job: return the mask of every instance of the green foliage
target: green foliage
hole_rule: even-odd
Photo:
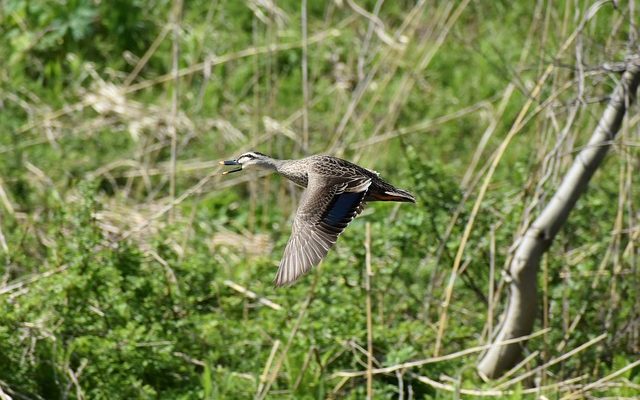
[[[120,398],[248,399],[269,381],[269,398],[322,399],[361,399],[367,395],[364,376],[342,380],[336,372],[365,370],[367,338],[364,279],[366,223],[371,229],[373,348],[377,366],[386,367],[432,356],[451,269],[488,165],[548,62],[557,66],[499,164],[473,223],[454,288],[441,355],[485,344],[490,260],[494,260],[497,287],[518,231],[548,199],[575,148],[584,142],[603,106],[595,101],[608,95],[612,80],[589,70],[584,94],[573,83],[576,48],[556,54],[585,10],[543,1],[537,13],[525,2],[470,2],[438,49],[453,2],[433,1],[414,15],[414,1],[385,1],[378,15],[383,27],[341,2],[308,2],[309,37],[326,35],[308,45],[309,87],[309,147],[302,146],[302,63],[300,1],[185,1],[179,28],[179,67],[184,69],[178,85],[177,116],[172,116],[173,33],[170,25],[173,1],[87,0],[0,1],[0,217],[0,387],[15,399]],[[591,382],[623,368],[637,358],[637,219],[637,146],[621,146],[605,163],[547,255],[539,281],[548,309],[550,333],[529,342],[528,348],[545,350],[525,368],[532,368],[605,332],[608,339],[548,369],[542,379],[549,384],[584,375]],[[171,124],[178,130],[176,194],[183,194],[212,171],[210,162],[252,148],[286,159],[331,150],[381,172],[385,179],[416,194],[417,205],[372,204],[349,226],[321,266],[291,288],[275,289],[271,281],[290,233],[290,219],[300,194],[280,178],[215,177],[167,211],[171,200]],[[420,375],[448,384],[453,390],[494,388],[475,376],[475,354],[402,370],[403,397],[447,399],[458,396],[420,381]],[[628,32],[624,7],[603,7],[581,33],[583,62],[589,67],[621,59]],[[620,385],[593,392],[601,395],[633,397],[640,378],[638,366],[621,375]],[[374,381],[375,398],[398,398],[399,374],[376,374]],[[497,118],[469,185],[459,185],[486,129]],[[544,159],[560,140],[570,105],[585,102],[557,155]],[[278,311],[233,288],[230,281],[282,307]],[[507,398],[526,398],[531,381],[513,385]],[[502,95],[511,82],[517,89],[496,118]],[[163,38],[139,71],[133,70],[158,37]],[[356,1],[371,14],[378,1]],[[404,51],[383,42],[388,38],[407,45]],[[554,399],[563,393],[553,387],[542,394]],[[425,69],[416,64],[433,55]]]
[[[75,78],[74,61],[71,57],[78,57],[82,60],[95,61],[101,64],[113,59],[113,54],[122,54],[123,50],[138,53],[145,50],[151,42],[156,28],[154,20],[166,6],[164,1],[129,1],[121,0],[105,2],[97,2],[90,0],[78,0],[43,2],[29,2],[18,0],[6,0],[5,5],[5,23],[2,28],[4,38],[8,41],[7,51],[9,71],[18,78],[26,78],[35,79],[50,85],[58,85],[58,91]]]

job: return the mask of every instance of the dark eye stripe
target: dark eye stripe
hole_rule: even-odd
[[[248,153],[243,154],[237,159],[245,158],[245,157],[249,159],[257,159],[261,157],[267,157],[266,155],[258,152],[250,152]]]

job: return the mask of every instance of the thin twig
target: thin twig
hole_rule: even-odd
[[[262,392],[264,388],[265,383],[267,380],[269,371],[274,358],[281,343],[281,340],[275,340],[270,353],[263,369],[263,371],[259,378],[259,382],[255,396],[257,398]]]
[[[69,265],[62,265],[60,267],[37,274],[30,275],[19,279],[18,280],[6,285],[7,286],[0,287],[0,295],[2,295],[14,291],[37,281],[62,272],[69,268]]]
[[[367,221],[365,232],[365,279],[366,301],[367,340],[367,399],[373,400],[373,376],[372,372],[373,366],[373,342],[372,319],[371,288],[371,278],[373,275],[371,267],[371,240],[370,223]]]
[[[242,294],[247,297],[258,301],[259,303],[278,311],[282,311],[283,307],[276,303],[268,299],[258,295],[254,292],[240,285],[229,280],[223,280],[225,285]]]
[[[492,225],[490,231],[490,246],[489,250],[490,254],[489,267],[489,282],[487,312],[488,336],[489,342],[493,336],[493,318],[495,287],[495,261],[496,257],[495,234],[495,227],[496,226]]]
[[[562,388],[580,380],[584,379],[584,376],[573,378],[557,383],[541,387],[530,388],[522,390],[509,390],[487,389],[468,389],[442,383],[434,380],[425,376],[421,376],[416,374],[411,374],[419,381],[441,390],[467,395],[483,397],[504,397],[518,393],[525,394],[532,394],[552,389],[558,390],[562,390]]]
[[[609,335],[605,333],[597,337],[592,339],[587,342],[568,352],[546,363],[527,372],[509,380],[501,384],[496,387],[498,389],[506,388],[527,378],[539,372],[539,371],[547,369],[549,367],[569,358],[574,355],[603,340]],[[502,343],[499,345],[503,345]]]
[[[15,215],[15,209],[10,200],[5,190],[4,191],[3,181],[1,177],[0,178],[0,200],[9,215]]]
[[[402,370],[412,368],[443,361],[446,361],[465,356],[471,354],[480,352],[488,348],[491,345],[485,345],[481,346],[478,346],[441,356],[431,357],[426,359],[402,363],[387,367],[374,369],[372,370],[372,374],[384,374],[393,372],[397,370]],[[340,371],[333,374],[332,377],[355,377],[366,376],[367,371]],[[502,344],[516,343],[531,339],[545,334],[550,329],[535,332],[529,335],[514,339],[509,340],[509,343],[504,343]]]
[[[495,131],[505,111],[511,97],[516,87],[513,83],[509,83],[502,95],[502,98],[495,113],[492,117],[491,123],[489,125],[485,130],[480,140],[476,146],[472,159],[461,181],[461,187],[468,188],[468,185],[479,161],[489,140]]]
[[[561,398],[561,400],[569,400],[578,397],[591,390],[597,390],[599,386],[606,382],[611,380],[623,374],[629,370],[639,365],[640,365],[640,359],[635,361],[616,371],[592,383],[586,385],[579,390],[571,393]]]
[[[123,84],[126,87],[130,85],[135,79],[139,73],[144,67],[155,52],[166,36],[169,31],[170,25],[165,25],[154,41],[148,49],[143,56],[137,63],[131,73],[128,75]]]
[[[255,400],[263,400],[267,395],[271,386],[277,377],[279,372],[302,322],[310,305],[314,298],[315,292],[320,275],[317,269],[312,285],[309,289],[309,292],[289,335],[289,337],[281,354],[277,361],[273,371],[269,375],[263,389],[258,393],[256,393]]]
[[[172,26],[173,30],[172,51],[172,64],[173,86],[171,109],[169,121],[169,132],[171,140],[170,184],[170,196],[172,201],[175,200],[176,188],[176,170],[177,148],[177,137],[176,122],[178,109],[179,93],[179,73],[180,39],[180,22],[182,11],[182,0],[174,0],[172,11]],[[174,213],[172,208],[169,215],[171,223],[174,218]]]
[[[307,36],[308,32],[307,19],[307,0],[301,0],[301,13],[302,47],[302,61],[301,65],[302,71],[302,82],[303,104],[302,112],[303,132],[303,150],[306,154],[308,150],[309,142],[309,122],[308,118],[309,100],[308,64],[308,49]]]

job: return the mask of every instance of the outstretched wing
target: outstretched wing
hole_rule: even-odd
[[[282,286],[293,282],[312,268],[319,264],[336,241],[338,237],[354,217],[362,211],[364,198],[371,183],[369,178],[348,179],[322,176],[310,174],[307,188],[303,194],[293,225],[292,234],[286,246],[275,280],[275,286]]]

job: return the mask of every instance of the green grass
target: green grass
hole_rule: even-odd
[[[432,357],[444,292],[479,187],[459,185],[485,130],[495,118],[496,127],[471,177],[483,179],[485,165],[504,138],[547,64],[557,65],[499,165],[481,205],[462,260],[463,272],[456,278],[441,355],[487,344],[487,300],[490,258],[495,258],[496,288],[505,282],[501,274],[541,177],[550,172],[539,203],[526,220],[536,216],[595,125],[616,77],[596,70],[585,77],[585,99],[554,164],[545,170],[544,158],[555,147],[579,92],[575,67],[577,48],[588,68],[623,59],[629,31],[628,4],[604,5],[564,53],[557,54],[590,4],[540,3],[535,10],[529,2],[469,2],[438,48],[438,38],[459,3],[431,1],[405,26],[414,2],[385,2],[378,16],[390,38],[402,25],[406,50],[392,49],[374,30],[368,42],[369,21],[344,2],[309,2],[309,37],[325,35],[308,46],[309,84],[309,144],[303,147],[300,9],[297,1],[277,2],[277,10],[252,2],[185,2],[179,40],[181,69],[229,55],[229,59],[182,76],[178,83],[178,115],[170,116],[175,81],[157,81],[172,70],[172,31],[167,33],[131,85],[150,84],[136,91],[125,88],[126,78],[170,21],[171,1],[100,2],[77,0],[65,2],[4,1],[0,11],[0,172],[0,388],[15,399],[118,398],[249,399],[268,383],[267,398],[358,399],[366,397],[365,377],[343,379],[336,373],[366,370],[365,224],[371,225],[373,349],[379,367]],[[606,339],[533,377],[546,386],[581,376],[580,386],[599,380],[637,360],[638,349],[637,186],[637,117],[632,119],[549,251],[539,278],[542,298],[535,330],[543,328],[543,304],[547,304],[549,333],[529,341],[527,351],[541,351],[516,376],[555,358],[605,332]],[[373,204],[348,228],[320,267],[291,288],[274,289],[272,280],[287,239],[300,191],[278,177],[258,178],[250,173],[213,177],[168,212],[158,213],[170,202],[171,123],[178,131],[176,190],[178,197],[218,168],[213,162],[253,149],[286,159],[329,151],[381,172],[385,179],[416,194],[417,205]],[[457,398],[455,393],[425,383],[421,376],[464,391],[494,389],[496,382],[484,383],[475,373],[476,354],[407,369],[400,375],[404,398]],[[602,396],[638,396],[640,370],[637,366],[590,392]],[[374,375],[374,398],[398,398],[399,374]],[[530,398],[533,378],[511,386],[502,398]],[[229,280],[282,307],[277,311],[231,288]],[[542,391],[549,398],[559,398],[577,388],[553,387]],[[502,115],[496,113],[508,84],[516,85]],[[474,110],[437,124],[438,119],[476,105]],[[371,14],[376,2],[363,1],[356,3]],[[416,64],[433,51],[430,63],[423,70]],[[385,133],[391,136],[368,145],[366,141]],[[507,296],[503,291],[495,315],[499,315]],[[291,48],[266,50],[269,45]]]

